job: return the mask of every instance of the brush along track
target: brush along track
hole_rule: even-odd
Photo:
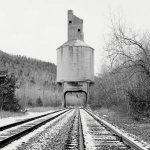
[[[9,129],[8,127],[8,129],[1,132],[0,133],[0,148],[1,148],[18,139],[40,127],[50,121],[51,121],[56,118],[60,116],[70,110],[67,109],[65,110],[58,111],[48,114],[50,115],[43,116],[37,119],[37,118],[32,121],[31,120],[25,123],[23,121],[23,124],[12,127]]]
[[[114,150],[125,149],[145,150],[150,150],[150,147],[147,145],[130,137],[126,134],[121,132],[121,131],[110,124],[97,116],[90,111],[81,110],[81,114],[82,122],[83,123],[85,127],[84,127],[85,129],[83,130],[86,148],[84,149],[89,149],[108,150]]]

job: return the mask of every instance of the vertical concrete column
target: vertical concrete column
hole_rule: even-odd
[[[63,89],[62,100],[62,106],[65,107],[66,107],[66,103],[65,92],[66,92],[64,88],[64,82],[62,85]]]
[[[85,97],[86,95],[86,99],[84,103],[84,107],[88,106],[87,105],[87,101],[88,95],[86,91],[85,95],[86,93]]]
[[[89,83],[87,81],[87,97],[86,108],[89,102]]]
[[[64,92],[63,97],[63,107],[66,107],[66,96]]]

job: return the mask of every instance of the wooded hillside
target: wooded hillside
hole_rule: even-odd
[[[0,64],[1,70],[8,70],[9,74],[14,73],[16,78],[17,78],[17,84],[19,88],[16,91],[16,96],[20,99],[20,103],[24,106],[28,104],[31,105],[35,105],[37,100],[41,99],[42,101],[42,105],[48,105],[52,104],[54,99],[53,98],[58,96],[57,90],[57,86],[55,82],[56,78],[56,65],[52,63],[30,58],[24,57],[26,56],[12,55],[8,54],[2,51],[0,51]]]

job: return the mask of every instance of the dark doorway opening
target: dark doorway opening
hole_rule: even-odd
[[[81,106],[85,107],[87,103],[87,93],[84,91],[80,90],[78,91],[66,91],[64,94],[64,107],[69,106],[74,106],[72,107],[77,106]]]

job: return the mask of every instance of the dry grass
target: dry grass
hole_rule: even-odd
[[[31,108],[27,108],[29,112],[43,112],[47,111],[56,110],[60,109],[60,107],[55,107],[57,108],[53,107],[29,107]]]
[[[0,111],[0,118],[4,118],[11,117],[22,116],[26,114],[20,112],[16,112],[4,111]]]
[[[134,120],[129,116],[122,114],[121,113],[114,110],[102,108],[100,109],[95,110],[96,113],[101,117],[116,126],[117,126],[122,129],[132,134],[149,143],[150,143],[150,118],[148,119],[144,119],[146,120],[142,119],[141,121],[136,121]]]
[[[28,112],[44,112],[52,110],[57,110],[62,108],[60,107],[29,107],[31,108],[27,108]],[[22,116],[26,115],[26,113],[20,112],[16,112],[4,111],[0,111],[0,118],[15,117]]]
[[[42,100],[43,106],[57,106],[61,104],[62,94],[57,91],[53,91],[50,89],[45,89],[43,92],[43,89],[38,85],[34,85],[36,86],[30,86],[25,88],[21,87],[20,89],[16,89],[16,96],[19,100],[20,98],[19,104],[24,108],[26,105],[27,107],[28,101],[31,101],[34,107],[35,105],[36,107],[36,102],[39,97]]]

